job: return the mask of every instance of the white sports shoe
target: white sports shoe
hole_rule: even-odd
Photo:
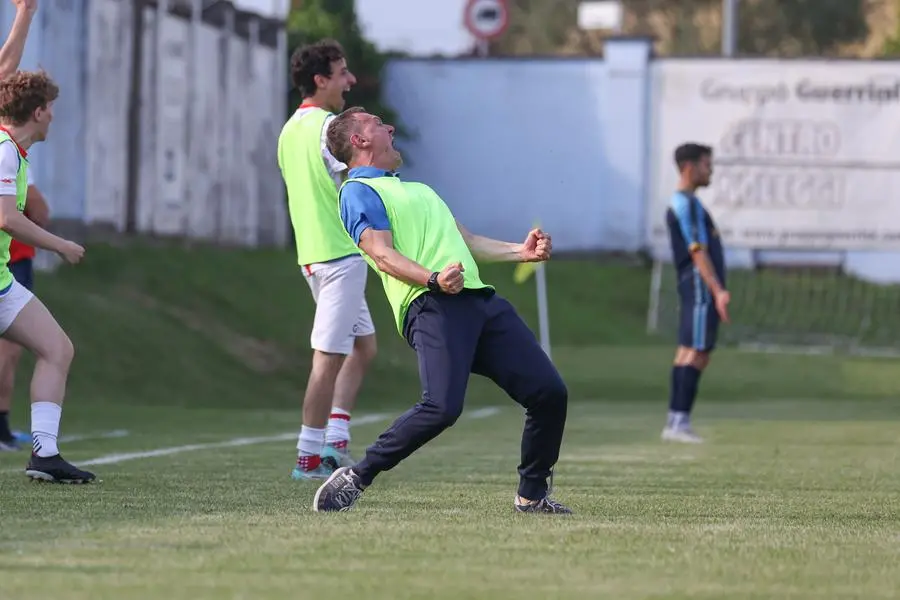
[[[703,439],[693,432],[693,430],[689,427],[667,427],[663,429],[661,437],[664,441],[670,441],[684,443],[691,443],[696,444],[703,443]]]

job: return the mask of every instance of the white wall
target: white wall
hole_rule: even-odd
[[[617,116],[621,102],[638,103],[644,95],[620,97],[611,91],[609,66],[600,60],[555,60],[537,61],[489,60],[429,61],[404,60],[392,62],[385,78],[385,97],[414,136],[410,141],[397,142],[408,159],[402,175],[429,183],[444,197],[459,219],[481,233],[517,241],[535,221],[554,233],[554,247],[563,250],[618,249],[637,250],[642,242],[642,145],[633,132],[610,129],[609,122],[619,117],[639,133],[644,119],[639,113]],[[628,92],[635,93],[633,76]],[[620,160],[623,151],[631,160]]]
[[[136,218],[139,231],[163,235],[182,235],[244,245],[285,244],[288,232],[283,190],[275,156],[278,132],[286,116],[287,84],[286,50],[283,28],[276,47],[259,43],[259,21],[250,20],[250,36],[238,36],[232,29],[174,15],[156,7],[146,9],[142,67],[138,74],[142,79],[137,173],[129,173],[129,131],[133,33],[132,2],[125,0],[45,0],[40,5],[40,18],[33,23],[21,69],[46,68],[62,89],[48,141],[34,147],[31,161],[36,183],[49,199],[54,217],[106,225],[122,231],[126,225],[130,176],[138,175]],[[246,10],[254,1],[273,15],[284,8],[284,0],[241,0],[240,7]],[[8,29],[13,19],[12,4],[0,5],[0,23]]]
[[[279,49],[260,44],[258,23],[251,22],[249,39],[232,33],[234,22],[227,20],[224,28],[147,9],[144,43],[144,110],[141,115],[141,182],[139,194],[139,230],[166,235],[183,235],[241,245],[284,244],[287,232],[283,190],[275,156],[278,132],[285,117],[283,62]]]
[[[672,182],[674,141],[659,139],[657,117],[666,107],[655,93],[654,82],[666,72],[667,60],[651,61],[645,40],[614,40],[607,43],[606,61],[583,59],[394,60],[384,78],[386,98],[414,137],[398,143],[408,160],[400,176],[427,182],[445,198],[460,220],[479,233],[515,241],[537,219],[554,235],[554,247],[560,250],[649,251],[665,259],[669,248],[649,242],[646,223],[659,219],[661,181]],[[873,281],[900,281],[900,254],[858,244],[852,249],[838,247],[801,249],[727,247],[730,265],[744,267],[763,261],[841,264],[849,271]],[[900,114],[900,92],[897,98],[867,108],[835,107],[836,115],[853,112],[857,119],[885,119],[885,133],[894,130]],[[866,190],[867,198],[882,196],[879,215],[900,211],[900,198],[894,189]],[[860,73],[860,63],[844,62],[841,71],[831,70],[836,87],[869,77]],[[794,63],[769,61],[766,72],[776,81],[782,71],[805,72]],[[868,63],[871,72],[898,73],[899,63]],[[702,137],[710,131],[680,127],[678,138]],[[732,61],[730,68],[715,60],[723,72],[742,74],[742,61]],[[881,162],[897,164],[896,156],[883,156]],[[878,84],[889,88],[892,82],[879,75]],[[747,118],[736,106],[733,120]],[[704,120],[700,109],[693,118]],[[870,187],[880,180],[869,178]]]
[[[131,3],[120,0],[92,0],[87,6],[87,60],[85,157],[87,164],[86,197],[84,220],[88,223],[108,223],[121,230],[125,227],[128,171],[127,155],[128,135],[128,107],[131,76]]]

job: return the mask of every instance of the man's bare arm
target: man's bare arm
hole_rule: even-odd
[[[702,279],[714,297],[720,294],[724,289],[718,280],[711,262],[705,249],[699,248],[693,251],[692,256],[693,262],[697,267]]]
[[[41,228],[17,210],[16,196],[0,196],[0,228],[22,243],[55,252],[61,252],[66,242],[61,238]]]
[[[49,207],[43,195],[35,185],[28,185],[26,207],[24,213],[29,219],[41,227],[46,228],[49,223],[50,218]]]
[[[360,237],[359,247],[374,261],[378,269],[390,276],[412,285],[426,287],[431,274],[426,268],[402,255],[394,248],[392,233],[389,231],[375,230],[370,227],[363,231]]]
[[[464,239],[467,246],[475,258],[487,262],[517,262],[521,260],[521,244],[505,242],[473,234],[457,221],[457,227]]]
[[[17,71],[20,64],[31,23],[36,2],[32,2],[33,7],[29,7],[25,2],[16,2],[16,14],[9,34],[0,50],[0,79],[4,79]]]

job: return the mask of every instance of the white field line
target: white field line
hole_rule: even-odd
[[[177,446],[139,452],[106,455],[85,461],[79,461],[77,465],[84,466],[117,464],[123,462],[165,456],[201,450],[226,448],[253,445],[294,439],[298,435],[296,431],[270,436],[236,438],[220,442]],[[390,415],[382,414],[373,414],[362,416],[351,420],[351,426],[357,426],[381,422],[388,419]],[[500,409],[493,407],[488,407],[472,411],[465,416],[472,419],[480,419],[489,417],[499,413]]]
[[[495,415],[499,413],[500,409],[497,407],[484,407],[486,408],[477,409],[470,412],[467,415],[468,418],[477,419],[487,418]]]
[[[126,430],[113,430],[111,431],[101,432],[93,434],[78,434],[61,436],[58,438],[58,442],[63,443],[68,443],[91,440],[102,439],[124,438],[129,436],[130,432]]]

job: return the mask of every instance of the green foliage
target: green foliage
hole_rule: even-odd
[[[900,19],[898,19],[894,34],[885,41],[882,52],[883,56],[888,57],[900,57]],[[894,5],[895,11],[900,12],[900,0],[895,0]]]
[[[741,2],[739,6],[739,20],[740,24],[739,49],[743,54],[787,57],[818,56],[835,56],[841,45],[864,40],[870,32],[866,18],[866,0],[756,0]]]
[[[843,46],[865,40],[869,33],[866,11],[868,0],[741,0],[738,4],[739,22],[738,51],[745,56],[775,56],[780,57],[833,56],[838,54]],[[721,48],[720,21],[715,17],[722,7],[722,0],[622,0],[626,14],[624,34],[652,34],[667,41],[666,53],[689,55],[719,54]],[[559,0],[555,2],[542,2],[538,0],[510,0],[510,26],[506,34],[491,46],[492,53],[500,54],[533,55],[584,53],[592,53],[593,45],[584,42],[594,34],[577,30],[577,0]],[[895,46],[900,52],[900,34]]]
[[[551,2],[540,0],[509,0],[509,25],[504,35],[490,44],[491,55],[553,55],[566,43],[577,22],[577,7],[580,0],[558,0]]]
[[[383,102],[381,91],[381,77],[388,58],[379,52],[374,45],[363,37],[356,14],[353,0],[304,0],[299,7],[293,9],[288,18],[287,26],[289,50],[290,54],[299,46],[327,38],[335,39],[343,46],[350,69],[357,78],[357,83],[346,96],[347,106],[362,105],[370,112],[397,126],[399,136],[404,134],[395,112]],[[290,113],[302,99],[296,90],[291,90],[289,101]]]

